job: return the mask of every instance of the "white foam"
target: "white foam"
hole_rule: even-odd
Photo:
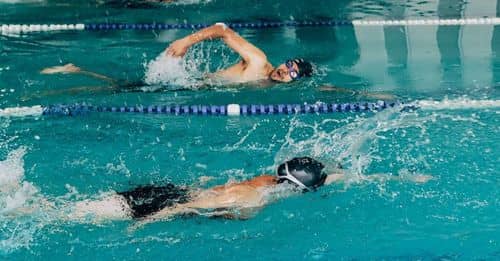
[[[7,157],[4,161],[0,161],[0,192],[3,193],[9,192],[15,190],[19,188],[20,184],[24,177],[24,170],[23,166],[24,164],[23,157],[26,152],[26,148],[22,147],[10,152]]]
[[[38,189],[31,183],[24,180],[24,162],[23,158],[26,153],[26,147],[21,147],[10,152],[5,160],[0,161],[0,254],[3,252],[10,252],[22,247],[28,247],[33,240],[35,234],[45,224],[38,219],[45,214],[37,209],[42,208],[43,202],[37,197]],[[23,216],[29,218],[22,218]]]
[[[473,100],[466,98],[459,98],[457,99],[445,99],[441,101],[427,100],[421,100],[415,103],[420,108],[426,110],[450,110],[471,109],[487,109],[492,108],[490,109],[500,108],[500,100]]]
[[[180,58],[175,58],[171,56],[166,55],[165,53],[161,53],[157,58],[151,61],[145,65],[146,69],[145,76],[144,80],[146,84],[151,85],[169,85],[180,86],[188,88],[191,87],[196,86],[196,82],[195,75],[197,74],[196,68],[187,64],[184,59]]]
[[[42,115],[43,111],[42,107],[38,105],[34,106],[28,107],[14,107],[10,108],[0,109],[0,117],[19,117],[34,116],[38,116]]]
[[[23,180],[24,178],[24,162],[23,157],[26,152],[26,147],[21,147],[9,153],[6,160],[0,162],[0,214],[12,211],[25,205],[39,190],[32,184]]]
[[[426,150],[431,150],[429,134],[426,130],[428,124],[445,124],[447,120],[459,121],[473,125],[483,125],[476,117],[449,115],[445,112],[439,112],[433,113],[432,110],[496,109],[500,108],[500,100],[475,100],[468,98],[460,98],[458,99],[446,99],[439,101],[432,101],[424,100],[413,103],[421,109],[411,113],[402,113],[399,108],[391,108],[374,114],[370,117],[355,115],[348,118],[317,120],[312,123],[305,122],[299,117],[292,119],[288,132],[284,137],[285,142],[275,156],[275,165],[298,155],[308,155],[324,162],[331,168],[331,162],[339,161],[344,165],[347,176],[347,183],[365,181],[363,175],[369,174],[368,169],[372,164],[382,159],[386,152],[378,150],[382,147],[378,143],[391,138],[385,134],[397,131],[404,133],[409,129],[420,130],[419,135],[412,140],[412,145],[407,148],[417,150],[411,153],[407,151],[402,152],[395,160],[406,166],[426,166]],[[412,172],[412,176],[406,179],[419,182],[423,176]],[[430,109],[431,113],[423,112]]]

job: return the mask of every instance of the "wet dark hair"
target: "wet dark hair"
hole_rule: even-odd
[[[303,76],[311,77],[313,73],[313,67],[311,63],[301,58],[297,58],[293,59],[294,62],[297,66],[299,70],[298,72],[300,77],[305,77]]]

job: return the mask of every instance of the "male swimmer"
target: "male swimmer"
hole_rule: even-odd
[[[233,219],[246,219],[266,205],[279,198],[296,194],[315,191],[321,186],[343,181],[345,177],[340,168],[334,173],[327,174],[322,163],[309,157],[298,157],[280,164],[275,175],[261,175],[245,181],[218,186],[207,189],[198,189],[194,187],[177,186],[172,184],[161,186],[150,185],[138,187],[129,191],[113,193],[100,200],[91,201],[87,200],[76,203],[71,214],[65,218],[81,220],[89,217],[99,220],[133,219],[138,221],[134,227],[142,226],[147,223],[162,220],[166,220],[181,215],[199,215],[211,217],[219,217]],[[426,182],[433,177],[425,175],[415,175],[409,180],[420,183]],[[386,175],[379,174],[367,176],[372,180],[382,179],[386,180],[399,178]]]
[[[312,64],[300,58],[290,59],[276,67],[269,62],[264,52],[246,40],[224,24],[218,23],[214,25],[206,28],[173,42],[166,50],[166,55],[174,57],[183,57],[191,46],[202,41],[208,40],[221,39],[233,50],[240,55],[241,59],[239,62],[225,69],[207,75],[207,77],[218,82],[227,83],[272,82],[289,83],[312,75],[313,71]],[[41,71],[42,74],[54,74],[58,73],[67,74],[81,74],[90,76],[104,81],[112,85],[108,89],[115,91],[129,91],[134,90],[134,84],[121,82],[100,74],[84,70],[72,64],[65,65],[46,68]],[[85,90],[98,90],[98,88],[94,88],[84,87]],[[72,89],[78,91],[83,89]]]

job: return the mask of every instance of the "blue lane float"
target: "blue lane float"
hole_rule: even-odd
[[[241,105],[237,104],[219,105],[155,105],[145,106],[141,105],[131,106],[96,106],[80,104],[68,105],[60,105],[40,106],[38,111],[40,115],[67,116],[73,116],[82,115],[90,113],[125,113],[148,114],[158,114],[180,116],[196,115],[205,116],[243,116],[266,115],[306,114],[318,114],[354,112],[378,111],[403,105],[399,101],[391,102],[379,101],[376,102],[338,103],[293,104],[270,104],[266,105],[258,104]],[[402,106],[407,109],[410,106]]]

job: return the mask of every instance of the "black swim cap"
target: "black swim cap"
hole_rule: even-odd
[[[305,76],[309,77],[312,76],[313,70],[312,64],[311,63],[300,58],[296,58],[292,60],[297,66],[299,70],[298,73],[300,78],[301,77]]]
[[[287,180],[305,189],[310,190],[314,190],[319,187],[323,185],[328,175],[322,172],[324,165],[320,162],[316,160],[309,157],[297,157],[283,163],[278,167],[277,172],[278,177],[280,182]],[[288,177],[293,175],[293,178]],[[292,180],[296,178],[296,181]],[[299,183],[295,182],[298,181]]]

